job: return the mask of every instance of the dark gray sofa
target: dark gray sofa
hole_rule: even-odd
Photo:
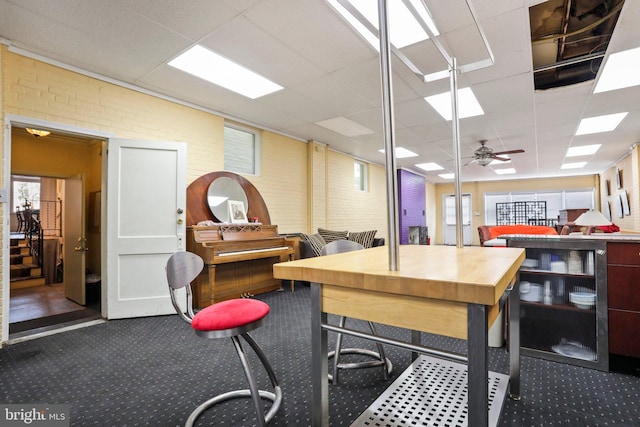
[[[300,259],[310,258],[315,256],[310,243],[304,239],[300,239],[300,245],[299,243],[300,253]],[[374,238],[373,243],[373,247],[381,246],[385,246],[385,238]]]

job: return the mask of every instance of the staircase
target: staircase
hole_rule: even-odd
[[[25,236],[17,237],[12,236],[10,240],[10,289],[16,289],[45,285],[45,279],[42,272],[42,267],[38,265],[32,253],[32,250],[29,244],[29,240]]]

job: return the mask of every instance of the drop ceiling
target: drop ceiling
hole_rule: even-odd
[[[107,0],[0,0],[0,36],[12,50],[157,93],[227,117],[303,140],[313,140],[363,160],[384,165],[380,79],[379,55],[323,0]],[[511,162],[495,166],[465,165],[460,172],[463,181],[538,178],[601,173],[626,154],[640,138],[640,87],[592,94],[597,78],[544,90],[535,90],[530,7],[542,2],[529,0],[471,0],[494,57],[494,66],[459,74],[458,87],[471,87],[486,114],[460,120],[461,155],[468,160],[483,139],[495,151],[525,149],[525,153],[511,155]],[[425,175],[430,182],[447,182],[437,174],[454,171],[451,122],[445,121],[423,98],[450,90],[448,78],[425,84],[394,56],[392,60],[396,145],[418,153],[417,157],[398,159],[397,166]],[[167,65],[169,61],[197,43],[243,65],[283,86],[283,90],[253,100],[197,79]],[[425,0],[441,33],[438,39],[460,66],[489,58],[465,0]],[[640,46],[640,0],[626,0],[602,56]],[[446,64],[430,40],[402,48],[402,52],[426,74],[446,69]],[[614,132],[573,136],[582,118],[629,111],[628,115]],[[349,138],[315,123],[342,117],[374,131]],[[579,0],[547,1],[549,17],[545,24],[558,26],[550,16],[558,16],[572,3],[575,11]],[[569,147],[602,144],[597,154],[570,159],[564,158]],[[439,163],[445,170],[425,172],[415,167],[415,163]],[[564,161],[587,161],[586,167],[578,170],[561,170]],[[516,174],[498,175],[494,169],[515,168]],[[607,7],[619,1],[595,1]]]

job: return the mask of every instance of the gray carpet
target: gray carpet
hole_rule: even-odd
[[[220,392],[245,387],[242,371],[230,340],[207,340],[195,336],[188,325],[175,316],[157,317],[110,321],[105,323],[3,347],[0,351],[0,403],[31,403],[70,404],[72,426],[180,426],[199,403]],[[500,422],[502,426],[640,426],[640,378],[632,375],[608,373],[526,357],[522,357],[522,400],[517,402],[506,400]],[[309,287],[298,285],[295,292],[274,292],[256,297],[271,305],[271,312],[265,326],[251,333],[271,361],[283,389],[284,401],[271,426],[309,426],[311,413]],[[388,386],[379,370],[366,369],[341,373],[341,386],[330,386],[331,426],[348,426]],[[200,419],[198,425],[236,426],[254,424],[251,408],[246,400],[235,400],[210,410]],[[465,352],[466,342],[428,335],[422,340],[426,344],[460,352]],[[386,349],[395,366],[392,381],[410,364],[410,354],[387,345]],[[503,349],[490,349],[490,370],[508,373],[508,355]],[[379,333],[395,338],[409,339],[410,332],[380,325]],[[260,384],[267,387],[267,377],[256,369]],[[350,347],[357,339],[345,338]],[[359,346],[374,346],[369,343],[358,343]]]

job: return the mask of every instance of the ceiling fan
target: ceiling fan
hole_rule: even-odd
[[[473,158],[469,163],[475,163],[480,165],[485,166],[489,164],[494,160],[505,161],[505,162],[511,160],[506,157],[499,157],[502,155],[509,154],[524,153],[524,149],[511,150],[498,152],[494,152],[492,148],[486,146],[487,140],[480,140],[481,147],[477,149],[474,153]]]

